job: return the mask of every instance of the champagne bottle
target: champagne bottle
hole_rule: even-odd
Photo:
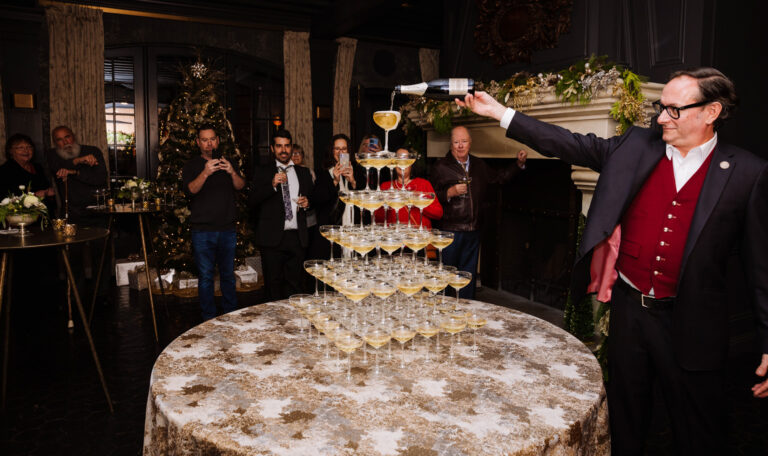
[[[463,98],[467,93],[474,94],[474,83],[473,79],[461,78],[451,78],[449,79],[439,79],[412,85],[399,85],[395,87],[395,93],[417,96],[440,100],[452,100],[455,98]]]

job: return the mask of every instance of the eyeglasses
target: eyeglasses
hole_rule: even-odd
[[[345,151],[349,149],[346,147],[334,147],[333,150],[336,151]]]
[[[670,118],[675,119],[679,119],[680,115],[680,111],[685,110],[691,108],[703,106],[710,103],[710,101],[703,101],[687,105],[680,107],[670,106],[666,106],[661,103],[660,100],[653,102],[652,105],[656,113],[660,115],[665,109]]]
[[[293,150],[292,155],[294,155],[298,156],[303,155],[303,153],[298,151],[294,151]]]

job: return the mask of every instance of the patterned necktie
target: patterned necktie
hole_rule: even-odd
[[[291,198],[289,185],[287,181],[285,183],[281,184],[283,197],[283,201],[285,214],[285,219],[290,222],[293,218],[293,213],[291,205]],[[279,167],[282,172],[287,175],[287,169],[292,168],[293,164],[285,167]]]

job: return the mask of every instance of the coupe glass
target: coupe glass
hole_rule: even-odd
[[[373,120],[378,126],[385,130],[385,146],[383,150],[385,152],[390,152],[388,148],[388,132],[396,128],[400,121],[401,115],[399,111],[377,111],[373,113]]]
[[[408,167],[413,165],[419,156],[416,152],[411,152],[407,154],[402,153],[397,155],[394,160],[396,165],[401,171],[401,175],[404,175],[404,170]],[[405,191],[404,186],[401,190]]]
[[[438,268],[442,270],[443,268],[442,257],[442,253],[443,249],[450,245],[454,239],[454,233],[447,231],[442,231],[434,228],[431,232],[430,244],[438,249],[439,255]]]
[[[345,334],[335,339],[335,344],[338,349],[346,353],[347,353],[347,373],[346,378],[348,382],[351,382],[351,354],[363,345],[363,341],[352,334]]]
[[[306,272],[315,278],[315,289],[314,296],[319,298],[319,290],[318,277],[323,272],[325,260],[314,260],[308,260],[304,261],[303,265]]]
[[[468,285],[471,281],[472,277],[472,273],[465,271],[457,271],[449,280],[449,285],[456,290],[456,305],[460,304],[459,303],[459,290],[463,288]]]
[[[378,353],[380,348],[390,342],[391,338],[391,334],[380,327],[373,327],[364,335],[364,340],[375,349],[375,362],[374,375],[379,375],[380,373],[378,358]]]
[[[414,192],[412,199],[408,199],[410,203],[418,208],[420,212],[420,217],[419,230],[423,230],[423,210],[428,206],[434,201],[436,196],[434,192]]]
[[[476,356],[478,352],[476,341],[476,330],[484,326],[487,322],[486,318],[476,312],[468,312],[466,316],[467,326],[472,330],[473,336],[473,340],[472,353]]]
[[[431,318],[425,318],[420,320],[416,328],[417,332],[424,337],[427,341],[426,360],[430,362],[430,357],[429,340],[434,336],[438,334],[440,329],[438,325]],[[436,341],[435,348],[436,354],[439,347]]]
[[[404,324],[399,324],[392,329],[391,336],[400,343],[401,347],[401,360],[400,367],[405,369],[405,350],[404,345],[415,336],[416,332],[408,326]]]
[[[368,152],[360,152],[355,155],[357,161],[361,166],[365,168],[366,172],[366,185],[364,190],[370,190],[369,182],[370,168],[374,166],[372,166],[372,158],[373,154]]]

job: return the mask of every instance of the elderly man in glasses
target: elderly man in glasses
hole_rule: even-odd
[[[535,120],[501,105],[483,92],[456,101],[478,113],[498,119],[511,137],[543,153],[601,172],[573,272],[572,289],[577,299],[586,292],[598,292],[598,300],[611,300],[608,398],[613,454],[619,455],[642,454],[652,414],[653,389],[658,387],[665,403],[678,454],[729,454],[725,448],[726,410],[724,389],[728,348],[729,297],[735,294],[732,277],[744,274],[757,315],[761,358],[756,374],[764,378],[768,369],[768,161],[721,141],[716,131],[733,113],[737,99],[732,81],[711,67],[673,73],[656,106],[658,128],[630,128],[623,136],[606,139],[578,134]],[[768,381],[763,380],[751,388],[755,397],[768,397]]]

